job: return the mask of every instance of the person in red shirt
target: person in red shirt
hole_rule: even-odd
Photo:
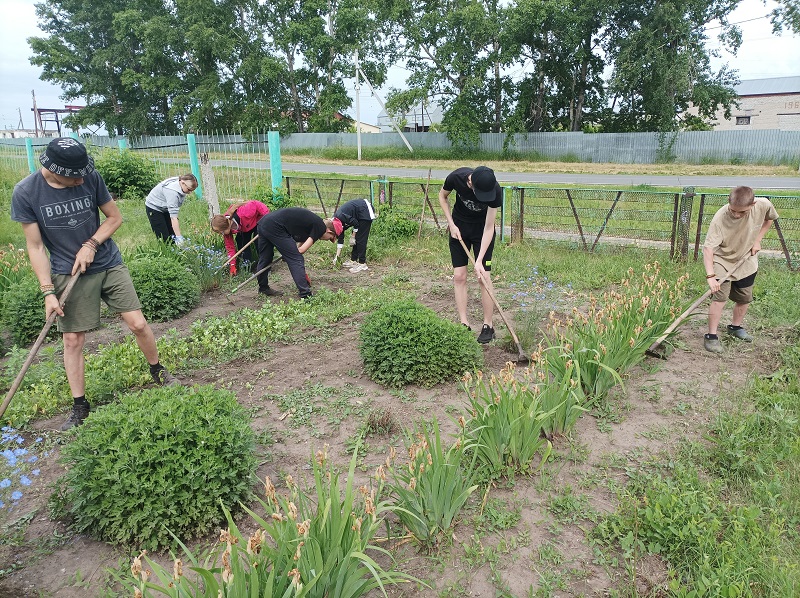
[[[236,201],[230,205],[224,214],[212,216],[211,223],[212,230],[223,235],[225,246],[230,259],[240,250],[251,241],[256,232],[256,227],[260,219],[271,211],[268,207],[260,201],[253,200],[249,201]],[[230,274],[234,276],[237,272],[236,262],[240,259],[246,259],[251,263],[251,269],[255,267],[257,260],[253,260],[252,244],[235,260],[230,262]]]

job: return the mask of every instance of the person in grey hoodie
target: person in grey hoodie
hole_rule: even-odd
[[[178,218],[179,210],[187,195],[197,188],[198,182],[194,174],[185,174],[177,177],[171,177],[160,182],[153,188],[146,199],[145,204],[146,213],[152,229],[157,238],[166,242],[181,245],[185,242],[181,233]]]

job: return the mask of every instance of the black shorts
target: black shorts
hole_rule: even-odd
[[[471,249],[475,258],[478,255],[485,225],[481,222],[473,223],[465,223],[454,220],[455,225],[459,228],[463,240],[468,249]],[[469,262],[468,256],[464,251],[458,239],[449,236],[449,244],[452,264],[454,268],[467,266]],[[492,239],[484,256],[483,263],[484,268],[487,272],[491,271],[491,263],[496,234],[494,231]]]

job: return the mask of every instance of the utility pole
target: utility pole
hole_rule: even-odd
[[[360,103],[359,59],[359,54],[357,49],[355,52],[355,85],[356,107],[356,122],[357,144],[357,158],[359,162],[362,157],[361,135]]]
[[[359,71],[370,89],[372,94],[377,100],[388,117],[391,124],[395,130],[401,137],[409,151],[413,153],[413,149],[407,139],[399,128],[394,119],[389,114],[383,101],[380,96],[376,91],[369,80],[359,67]]]
[[[34,115],[34,136],[38,138],[39,136],[39,130],[40,120],[36,103],[35,92],[33,89],[31,92],[32,96],[33,108],[32,108]],[[41,132],[44,133],[44,131]]]

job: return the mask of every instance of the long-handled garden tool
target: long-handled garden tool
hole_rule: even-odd
[[[507,319],[496,297],[490,287],[486,283],[481,274],[480,279],[481,283],[487,291],[499,313],[503,321],[510,333],[518,350],[517,363],[527,363],[530,361],[523,351],[521,344],[514,330]],[[474,268],[475,262],[474,258],[467,248],[462,239],[458,239],[461,245],[467,255],[470,262]]]
[[[277,256],[270,264],[253,274],[247,279],[243,282],[234,288],[231,292],[226,295],[226,299],[233,305],[235,305],[230,296],[246,285],[261,274],[270,270],[281,260],[282,260],[282,256]]]
[[[665,355],[657,351],[659,347],[686,318],[702,303],[714,293],[709,289],[695,301],[669,325],[662,335],[654,342],[650,346],[645,353],[651,356],[663,359],[667,359]],[[729,280],[730,278],[746,260],[750,255],[749,250],[720,281],[721,284]]]
[[[21,384],[27,371],[42,345],[57,315],[54,310],[47,319],[43,328],[30,350],[29,354],[19,373],[13,382],[0,408],[0,419],[3,416],[12,398]],[[80,272],[76,272],[69,281],[66,287],[59,298],[59,305],[63,309],[65,303],[80,275]]]
[[[237,252],[219,267],[215,272],[219,272],[223,268],[229,264],[239,256],[246,249],[255,241],[259,238],[257,234],[249,241]]]

